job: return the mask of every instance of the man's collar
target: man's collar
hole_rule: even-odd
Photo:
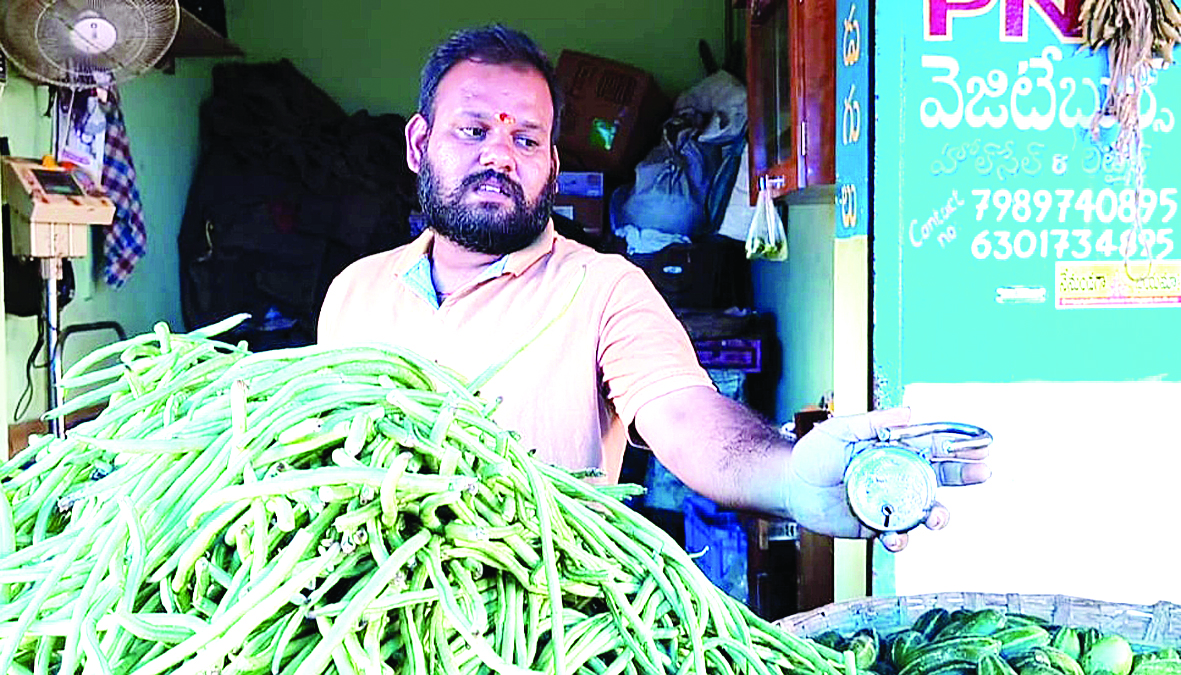
[[[557,237],[552,218],[536,241],[525,248],[510,254],[504,260],[504,271],[518,276],[538,260],[552,251]],[[421,233],[418,237],[407,245],[404,255],[398,263],[396,270],[397,275],[404,275],[423,258],[429,259],[429,254],[432,249],[435,238],[438,236],[433,230],[428,228]]]
[[[551,218],[542,233],[538,236],[537,240],[525,248],[508,255],[505,266],[505,271],[515,275],[519,275],[544,256],[552,252],[556,238],[554,225]]]

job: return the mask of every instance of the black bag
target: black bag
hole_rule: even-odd
[[[10,205],[6,204],[2,207],[4,272],[4,299],[5,313],[21,317],[41,316],[42,310],[42,301],[45,291],[45,282],[41,274],[40,261],[29,258],[19,258],[13,255]],[[63,261],[63,277],[57,284],[59,308],[65,307],[73,298],[75,290],[75,281],[71,261],[67,259]]]
[[[178,240],[182,309],[186,325],[192,329],[244,311],[253,316],[232,338],[246,339],[254,350],[313,343],[319,309],[330,282],[345,266],[363,256],[400,245],[410,240],[409,213],[416,204],[415,177],[405,165],[404,118],[396,115],[370,116],[365,110],[350,116],[286,61],[252,64],[228,63],[214,67],[214,94],[202,105],[201,128],[203,153],[191,186]]]

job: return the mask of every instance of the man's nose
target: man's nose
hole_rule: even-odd
[[[482,166],[493,169],[501,173],[511,176],[515,176],[515,157],[511,134],[497,131],[489,133],[481,150],[480,159]]]

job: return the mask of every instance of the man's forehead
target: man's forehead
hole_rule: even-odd
[[[437,92],[437,98],[458,98],[463,110],[475,111],[485,106],[477,104],[491,104],[502,101],[539,107],[548,115],[552,116],[552,99],[548,84],[542,74],[529,64],[514,63],[494,64],[471,60],[464,60],[454,65],[440,81]]]

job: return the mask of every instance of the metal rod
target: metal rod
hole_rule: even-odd
[[[62,267],[61,258],[42,259],[42,270],[45,281],[45,314],[48,363],[48,386],[47,397],[49,410],[57,408],[61,402],[60,388],[59,384],[63,374],[62,363],[58,353],[60,344],[59,336],[60,316],[60,309],[58,301],[58,280]],[[64,420],[60,417],[49,420],[49,427],[54,436],[60,438],[64,437]]]

